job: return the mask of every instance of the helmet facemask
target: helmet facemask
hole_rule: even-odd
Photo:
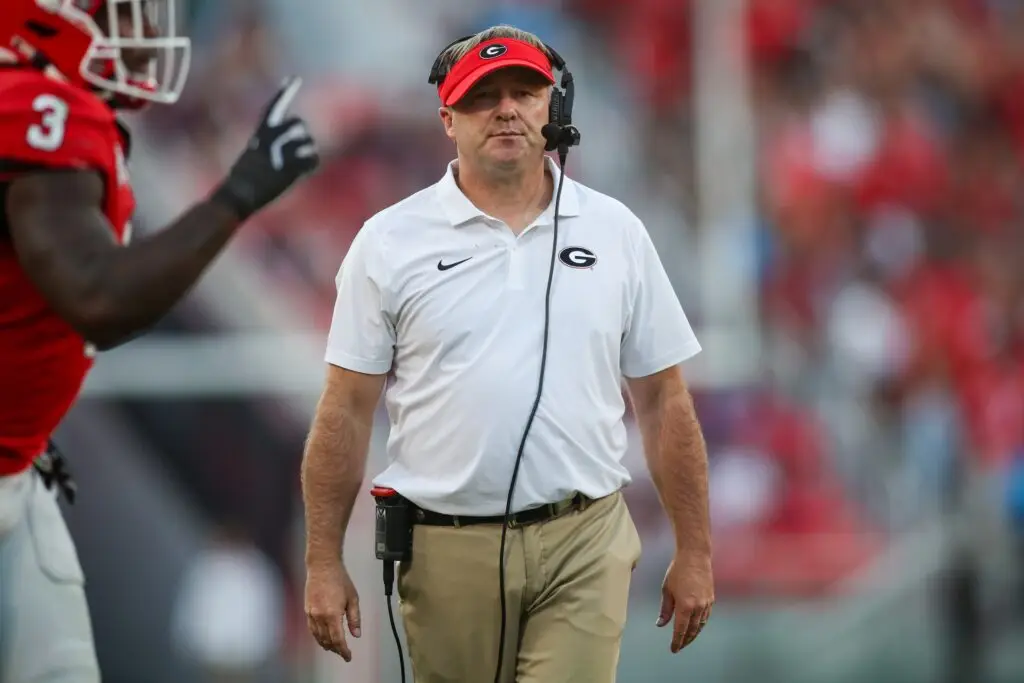
[[[101,90],[117,94],[125,102],[170,104],[177,101],[184,86],[190,65],[190,42],[188,38],[176,35],[177,26],[174,0],[75,0],[66,10],[73,20],[82,22],[95,35],[92,44],[81,64],[80,75],[89,84]],[[141,52],[150,58],[141,70],[133,71],[129,67]]]

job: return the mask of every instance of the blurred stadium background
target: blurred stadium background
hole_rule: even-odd
[[[204,281],[153,334],[101,357],[83,398],[57,435],[79,478],[82,496],[68,514],[88,576],[100,653],[107,683],[159,683],[185,680],[386,683],[399,677],[371,542],[372,500],[360,500],[346,549],[368,623],[351,666],[317,651],[302,616],[302,511],[297,478],[302,444],[323,377],[322,353],[337,268],[364,218],[439,177],[453,152],[441,130],[427,73],[437,50],[452,39],[495,23],[510,23],[539,34],[566,58],[577,82],[576,118],[584,143],[569,159],[571,175],[626,202],[646,221],[706,351],[688,368],[710,446],[718,605],[706,633],[680,656],[668,654],[668,634],[653,625],[672,541],[637,449],[629,456],[637,480],[626,492],[645,543],[619,669],[622,682],[969,683],[1024,681],[1024,271],[1024,9],[1022,0],[382,0],[366,4],[330,0],[189,0],[185,27],[197,49],[184,101],[137,116],[132,168],[141,204],[136,231],[154,230],[209,188],[246,140],[259,107],[286,73],[301,72],[308,83],[298,107],[311,121],[326,151],[323,172],[245,230]],[[370,472],[382,468],[383,414],[374,441]]]

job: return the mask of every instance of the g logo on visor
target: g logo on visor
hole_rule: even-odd
[[[499,57],[507,52],[507,46],[500,44],[491,44],[480,50],[479,55],[481,59],[493,59]]]

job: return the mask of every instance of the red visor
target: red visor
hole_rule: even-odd
[[[542,50],[526,42],[508,38],[497,38],[480,44],[456,62],[437,89],[442,102],[446,107],[454,104],[466,94],[470,88],[487,75],[498,69],[514,66],[526,67],[542,75],[551,83],[555,83],[550,60]]]

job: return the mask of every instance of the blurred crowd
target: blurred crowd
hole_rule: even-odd
[[[1024,80],[1024,2],[992,0],[750,0],[746,29],[757,128],[762,322],[768,350],[766,387],[723,402],[744,406],[721,424],[715,483],[719,491],[716,523],[734,532],[720,535],[742,560],[758,548],[757,561],[779,569],[804,588],[835,578],[869,554],[877,534],[916,528],[952,510],[970,476],[995,474],[994,507],[1011,522],[1021,518],[1020,468],[1024,458],[1024,270]],[[601,35],[637,79],[637,94],[648,102],[652,127],[688,128],[692,120],[693,2],[641,0],[625,10],[621,3],[579,0],[571,7],[603,30]],[[794,532],[824,536],[821,546],[802,541],[797,558],[763,539],[779,539],[788,547]],[[704,415],[717,427],[715,401],[709,401]],[[686,188],[691,173],[679,168],[679,187]],[[728,580],[732,555],[718,565]]]
[[[966,472],[998,472],[1000,514],[1023,520],[1024,416],[1024,274],[1016,268],[1024,257],[1024,2],[1012,0],[749,0],[747,43],[757,130],[760,310],[767,355],[765,377],[755,388],[696,391],[712,455],[712,499],[719,558],[716,568],[724,591],[820,594],[866,565],[894,532],[922,526],[951,510]],[[386,105],[364,89],[319,84],[306,100],[324,144],[324,170],[242,234],[240,246],[275,277],[276,287],[322,329],[329,319],[338,261],[363,221],[378,210],[437,179],[453,152],[429,106],[416,113]],[[680,212],[680,231],[692,222],[693,0],[536,0],[516,4],[554,14],[580,31],[618,66],[645,115],[645,161]],[[245,3],[219,39],[204,46],[183,103],[147,115],[159,151],[196,194],[209,188],[244,142],[260,106],[279,80],[276,37],[255,3]],[[653,498],[641,482],[637,510],[650,535],[665,529],[642,512]]]
[[[870,413],[860,433],[841,438],[850,459],[864,456],[876,430],[895,429],[903,455],[937,485],[948,478],[958,453],[968,453],[973,466],[1005,468],[1019,456],[1024,440],[1024,279],[1016,267],[1024,256],[1022,173],[1024,156],[1024,3],[971,0],[892,0],[881,2],[802,2],[773,0],[755,4],[751,45],[759,113],[763,217],[771,236],[771,256],[765,260],[763,312],[773,336],[797,354],[796,384],[816,384],[829,375],[832,395],[853,395]]]

